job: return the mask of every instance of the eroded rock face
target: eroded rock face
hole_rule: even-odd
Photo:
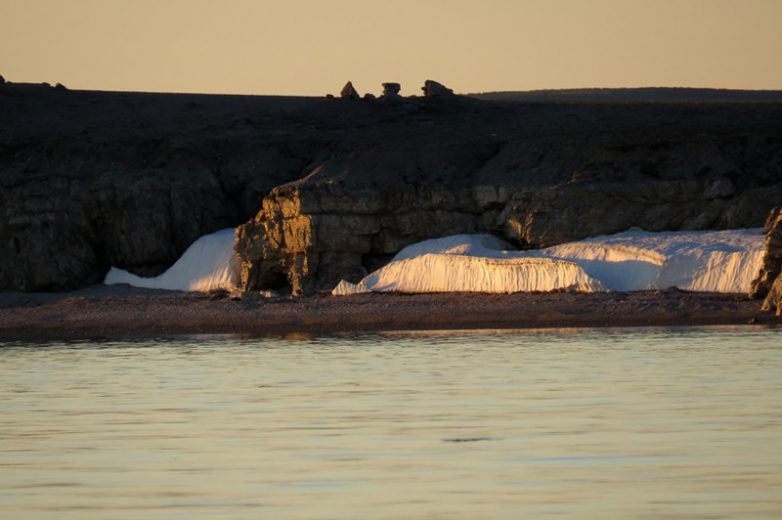
[[[765,226],[766,239],[765,244],[766,250],[759,277],[753,281],[750,293],[750,298],[766,298],[761,309],[766,310],[776,310],[777,315],[782,315],[782,207],[777,207],[769,213]]]
[[[738,192],[728,178],[710,180],[690,179],[677,180],[575,182],[553,187],[525,189],[515,193],[503,215],[505,236],[526,247],[546,247],[591,236],[616,233],[632,227],[638,227],[647,231],[725,229],[755,227],[762,219],[762,213],[782,195],[782,186],[778,185],[767,189],[756,188]]]
[[[258,211],[259,201],[276,185],[299,177],[312,158],[306,142],[298,144],[279,141],[224,113],[224,109],[201,96],[182,97],[104,94],[70,91],[68,106],[53,88],[50,93],[16,86],[0,98],[0,112],[7,123],[0,128],[0,290],[67,290],[101,282],[111,265],[145,276],[157,275],[175,262],[193,241],[205,234],[241,223]]]
[[[782,196],[782,173],[775,161],[779,151],[775,141],[757,146],[751,160],[755,176],[740,177],[735,172],[750,170],[745,154],[726,153],[736,144],[698,137],[664,144],[657,142],[617,148],[617,137],[578,144],[564,139],[525,139],[482,148],[468,142],[450,146],[421,142],[403,152],[375,149],[326,161],[303,180],[273,190],[255,219],[241,228],[237,250],[244,263],[244,286],[248,289],[276,288],[268,285],[268,280],[289,284],[297,295],[332,289],[342,278],[354,282],[405,246],[418,241],[451,234],[483,232],[494,233],[523,247],[538,248],[635,227],[651,230],[720,229],[758,226],[769,207]],[[756,172],[766,172],[775,182],[769,186],[752,185],[762,176]],[[650,156],[655,158],[653,176],[645,166]],[[599,166],[589,162],[597,158],[605,159]]]
[[[451,187],[408,183],[380,173],[358,185],[349,182],[353,171],[382,158],[378,151],[369,151],[361,155],[330,160],[318,167],[303,180],[276,188],[263,200],[263,208],[254,219],[238,229],[236,249],[243,261],[242,284],[245,289],[274,289],[289,285],[295,295],[331,290],[341,279],[356,281],[384,263],[403,247],[428,238],[462,232],[497,231],[497,215],[510,194],[491,187],[475,186]],[[461,153],[447,146],[420,156],[414,152],[396,158],[398,167],[413,172],[428,165],[433,168],[442,154],[457,158]],[[466,164],[476,161],[470,154],[462,154]]]
[[[176,95],[67,91],[67,101],[57,89],[15,83],[4,85],[0,98],[0,290],[55,290],[75,288],[101,281],[110,264],[143,275],[154,275],[171,265],[198,236],[245,222],[236,245],[244,258],[246,288],[291,287],[301,293],[331,288],[340,278],[356,279],[411,242],[457,233],[491,232],[533,247],[634,226],[684,228],[758,226],[779,199],[782,172],[782,104],[745,105],[504,103],[453,96],[444,101],[406,97],[401,102],[341,103],[318,98]]]
[[[762,310],[767,311],[775,311],[776,316],[782,316],[782,277],[778,275],[762,305]]]

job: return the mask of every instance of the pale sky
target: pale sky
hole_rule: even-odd
[[[782,0],[238,0],[0,0],[0,73],[9,81],[64,83],[69,88],[177,92],[318,95],[337,92],[350,79],[360,92],[380,93],[382,81],[402,82],[402,95],[417,94],[424,79],[435,79],[461,92],[592,87],[678,86],[757,89],[782,89]]]

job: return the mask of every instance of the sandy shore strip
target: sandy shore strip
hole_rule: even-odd
[[[237,300],[226,293],[189,293],[100,285],[67,293],[0,293],[0,339],[45,339],[155,337],[188,334],[220,334],[277,335],[298,332],[322,334],[400,330],[491,329],[746,324],[750,323],[782,325],[782,319],[760,310],[760,302],[747,299],[745,295],[734,295],[672,291],[576,294],[570,293],[522,293],[506,295],[464,293],[454,294],[366,294],[347,297],[317,296],[296,299],[284,298],[268,299],[248,294]]]

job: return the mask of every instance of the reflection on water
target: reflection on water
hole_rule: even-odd
[[[649,330],[400,334],[272,339],[195,337],[161,341],[31,344],[0,343],[0,517],[77,519],[164,518],[429,518],[782,518],[782,330],[743,328]]]

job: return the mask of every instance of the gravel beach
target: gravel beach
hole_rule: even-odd
[[[668,291],[621,293],[522,293],[505,295],[465,293],[449,294],[368,294],[345,297],[322,295],[293,299],[285,297],[267,298],[249,293],[234,296],[227,293],[191,293],[140,289],[123,286],[96,285],[85,289],[63,293],[0,293],[0,339],[57,339],[145,337],[198,334],[284,335],[291,333],[354,333],[393,330],[491,329],[746,324],[782,324],[782,319],[761,311],[759,302],[740,295]]]

